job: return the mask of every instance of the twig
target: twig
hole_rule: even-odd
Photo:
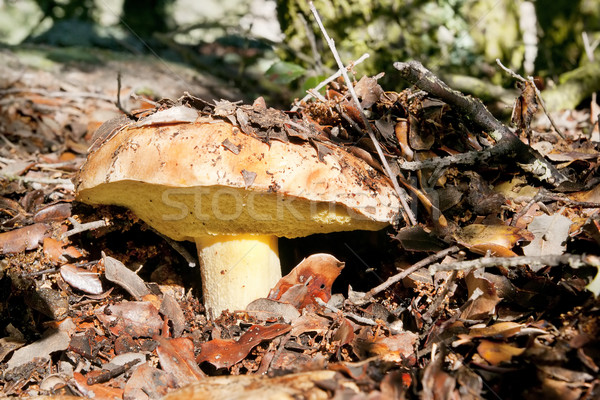
[[[587,266],[600,267],[600,257],[592,255],[581,255],[566,254],[562,255],[525,256],[507,257],[484,257],[474,260],[464,261],[448,264],[434,264],[429,267],[429,272],[433,274],[438,271],[461,271],[476,268],[503,267],[515,267],[523,265],[538,266],[555,266],[563,264],[568,265],[572,268],[577,268]]]
[[[119,71],[117,75],[117,99],[115,103],[114,102],[115,106],[129,118],[136,121],[140,118],[136,117],[124,108],[121,104],[120,98],[121,86],[121,72]]]
[[[552,117],[548,111],[546,107],[540,92],[536,85],[532,76],[528,76],[528,80],[503,65],[499,59],[496,59],[496,63],[506,72],[516,79],[521,81],[530,83],[534,90],[538,101],[551,124],[559,136],[563,139],[565,139],[565,137],[561,130],[560,130]]]
[[[334,41],[329,36],[323,25],[319,15],[312,1],[310,1],[309,6],[326,40],[344,78],[347,88],[350,93],[355,104],[360,113],[362,121],[366,128],[369,136],[375,148],[384,168],[394,187],[398,195],[403,208],[403,214],[410,225],[416,225],[417,221],[408,204],[406,192],[400,187],[391,170],[379,143],[376,138],[371,126],[365,114],[359,101],[351,81],[336,49]]]
[[[363,298],[353,302],[358,305],[366,304],[372,297],[385,290],[406,277],[421,268],[448,255],[456,252],[460,250],[459,246],[453,246],[431,255],[416,263],[399,273],[390,277],[386,281],[370,290],[364,294]]]
[[[475,165],[492,157],[500,154],[504,150],[495,146],[491,148],[480,151],[472,151],[444,157],[438,157],[432,158],[422,161],[412,161],[398,160],[399,167],[404,170],[415,171],[425,169],[444,168],[455,165]]]
[[[517,135],[495,118],[487,109],[480,100],[463,94],[450,88],[430,71],[417,61],[395,62],[394,66],[399,72],[402,77],[422,90],[456,108],[467,115],[477,125],[497,141],[496,147],[501,146],[497,151],[501,151],[513,158],[519,166],[539,179],[550,183],[556,186],[569,180],[561,172],[536,151],[522,142]]]
[[[345,312],[332,305],[330,305],[319,298],[315,297],[315,301],[320,305],[326,308],[335,313],[340,313],[346,317],[352,319],[357,322],[360,323],[373,326],[377,326],[377,323],[371,319],[359,316],[353,313]]]
[[[334,74],[330,76],[320,83],[315,87],[311,89],[307,95],[298,102],[298,104],[304,102],[308,101],[312,97],[316,97],[314,93],[318,93],[318,89],[319,90],[342,75],[341,70],[337,70]],[[344,68],[348,70],[357,65],[361,63],[365,60],[370,57],[369,53],[364,53],[361,57]],[[298,108],[298,105],[296,105],[290,110],[295,112]]]
[[[108,222],[104,220],[99,220],[81,224],[78,221],[71,217],[68,218],[74,228],[64,233],[62,236],[63,239],[71,236],[75,234],[108,226]]]

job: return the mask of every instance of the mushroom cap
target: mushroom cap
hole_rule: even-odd
[[[353,230],[379,230],[391,223],[399,211],[399,201],[390,181],[360,159],[331,144],[326,144],[327,150],[320,161],[316,148],[307,142],[296,143],[273,140],[268,144],[227,122],[200,117],[195,122],[157,125],[134,123],[122,126],[114,135],[89,155],[77,178],[77,200],[92,204],[110,204],[128,207],[139,217],[159,232],[176,240],[189,240],[204,235],[255,233],[275,235],[279,237],[298,237],[318,233]]]

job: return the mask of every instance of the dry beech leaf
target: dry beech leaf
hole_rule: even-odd
[[[160,363],[163,370],[172,374],[178,386],[184,386],[198,381],[206,377],[195,361],[194,356],[194,346],[192,341],[187,338],[182,338],[170,339],[159,336],[155,336],[153,339],[158,342],[158,346],[156,350],[159,357]]]
[[[196,109],[185,106],[181,106],[176,106],[161,110],[141,120],[134,125],[139,127],[146,126],[172,124],[185,122],[190,123],[195,122],[199,114]]]
[[[370,357],[377,356],[382,360],[391,362],[400,363],[407,365],[411,365],[416,362],[415,345],[419,337],[411,332],[408,331],[387,337],[373,337],[369,335],[365,340],[365,338],[357,337],[352,346],[354,351],[362,360]]]
[[[61,222],[65,220],[71,216],[71,212],[72,204],[68,203],[60,202],[48,206],[36,212],[32,220],[37,223],[39,222],[43,222],[47,223],[52,222]]]
[[[569,231],[572,221],[568,218],[558,213],[553,215],[542,215],[534,217],[533,221],[529,224],[528,229],[535,237],[529,244],[523,247],[523,251],[526,256],[557,255],[563,254],[566,249],[566,241],[569,236]],[[544,267],[543,266],[533,267],[532,265],[532,270],[536,271]]]
[[[174,380],[172,375],[154,367],[148,366],[144,365],[135,370],[131,377],[126,383],[124,391],[123,399],[128,400],[139,400],[162,399],[168,392],[178,388]]]
[[[538,193],[540,189],[527,185],[526,184],[526,180],[519,177],[514,177],[511,181],[503,182],[498,184],[494,187],[494,191],[502,194],[505,198],[510,199],[521,201],[529,201],[535,197]]]
[[[140,400],[151,399],[160,399],[168,393],[169,389],[178,388],[176,380],[173,375],[169,373],[149,365],[149,363],[144,363],[137,367],[127,381],[124,390],[123,398]]]
[[[534,239],[534,235],[526,230],[504,225],[491,225],[471,224],[461,229],[456,236],[457,241],[475,253],[482,254],[486,254],[489,250],[493,256],[508,257],[516,255],[511,249],[518,241],[524,240],[529,241]]]
[[[471,305],[464,310],[462,314],[462,318],[469,319],[481,319],[495,314],[496,306],[502,299],[498,294],[494,282],[491,281],[485,278],[484,271],[480,270],[475,270],[466,275],[465,280],[467,286],[469,299],[473,299]]]
[[[291,335],[297,337],[304,333],[309,332],[314,332],[318,334],[322,334],[329,330],[331,324],[330,320],[324,317],[318,315],[314,313],[305,313],[296,319],[292,322],[292,326]]]
[[[50,229],[49,225],[42,223],[35,223],[35,224],[5,232],[0,233],[0,254],[11,254],[23,252],[23,251],[36,249],[41,241],[45,238],[50,236]]]
[[[281,279],[271,291],[267,298],[293,304],[297,309],[302,309],[310,304],[316,304],[314,298],[317,297],[326,302],[331,298],[331,288],[334,281],[339,275],[345,264],[329,254],[320,253],[309,256],[301,262],[287,275]]]
[[[255,325],[251,326],[237,341],[230,339],[215,339],[201,344],[201,351],[196,360],[200,364],[203,362],[208,362],[218,368],[229,368],[246,357],[252,349],[263,341],[272,339],[290,331],[291,326],[286,324],[275,324],[269,326]]]
[[[496,366],[504,362],[510,361],[513,357],[521,355],[525,350],[524,348],[520,348],[504,343],[500,343],[487,340],[482,340],[477,349],[478,354],[484,359],[492,365]]]
[[[116,388],[100,384],[88,385],[87,382],[87,377],[83,375],[79,372],[73,372],[73,379],[77,388],[82,394],[88,398],[92,398],[96,400],[113,400],[117,399],[119,400],[123,398],[123,390]]]
[[[469,336],[474,337],[504,338],[511,337],[521,332],[523,325],[515,322],[505,321],[507,322],[500,322],[493,325],[481,328],[471,328],[469,331]]]
[[[361,107],[364,109],[368,109],[379,100],[381,96],[384,92],[380,85],[378,84],[376,79],[365,75],[355,84],[354,89],[357,95],[361,100]]]
[[[95,295],[103,293],[102,284],[97,273],[80,268],[70,264],[66,264],[60,267],[60,273],[64,281],[68,283],[71,286],[86,293]]]
[[[278,319],[281,318],[285,323],[290,323],[300,317],[299,311],[292,305],[288,303],[284,303],[274,300],[264,298],[260,298],[250,303],[246,308],[248,314],[260,320]]]
[[[141,299],[146,295],[150,294],[150,292],[143,281],[136,273],[125,266],[124,264],[117,260],[102,253],[105,270],[105,275],[106,279],[120,286],[133,296],[137,300]]]
[[[133,302],[124,301],[117,304],[112,304],[96,311],[96,316],[111,333],[116,336],[126,333],[134,338],[141,337],[152,337],[160,332],[163,326],[163,321],[154,305],[149,302]]]

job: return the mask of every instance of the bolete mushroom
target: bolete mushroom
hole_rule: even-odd
[[[268,143],[242,131],[231,123],[200,116],[193,122],[167,124],[138,122],[122,125],[102,145],[90,152],[77,180],[77,200],[91,204],[109,204],[127,207],[155,230],[175,240],[190,240],[196,243],[201,270],[204,304],[214,317],[224,310],[240,310],[256,298],[265,297],[281,277],[277,243],[277,237],[299,237],[317,233],[356,230],[378,230],[390,225],[399,210],[399,201],[391,183],[365,162],[334,145],[327,146],[327,155],[319,154],[309,142],[296,143],[273,140]]]

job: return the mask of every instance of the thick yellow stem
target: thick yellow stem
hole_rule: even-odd
[[[217,317],[224,310],[243,310],[249,303],[258,298],[266,297],[281,277],[281,273],[276,236],[268,235],[259,235],[244,234],[234,235],[201,236],[195,239],[200,262],[203,292],[204,304],[210,316]]]

